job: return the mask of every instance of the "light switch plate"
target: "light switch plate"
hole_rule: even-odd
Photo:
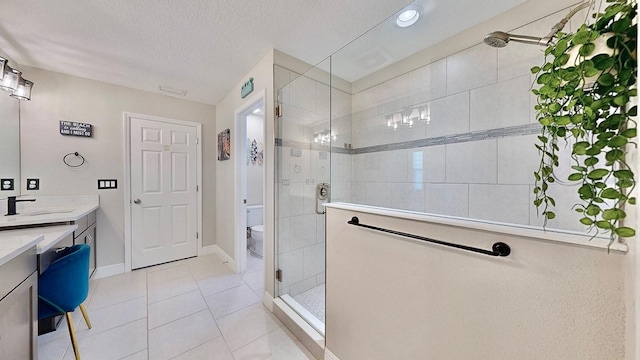
[[[98,179],[98,188],[99,190],[104,189],[117,189],[117,180],[115,179]]]

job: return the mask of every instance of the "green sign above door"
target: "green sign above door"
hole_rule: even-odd
[[[252,92],[254,88],[253,80],[255,79],[251,78],[246,82],[244,83],[241,89],[241,98],[244,98]]]

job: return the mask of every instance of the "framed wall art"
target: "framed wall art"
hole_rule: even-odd
[[[218,134],[218,161],[230,160],[230,148],[231,150],[230,141],[230,129],[226,129]]]

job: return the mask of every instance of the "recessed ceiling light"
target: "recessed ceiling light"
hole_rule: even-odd
[[[401,12],[398,16],[396,20],[397,26],[404,28],[408,27],[416,23],[420,16],[420,12],[414,8],[408,8]]]

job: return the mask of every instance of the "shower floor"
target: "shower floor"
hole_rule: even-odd
[[[296,301],[323,323],[325,322],[325,284],[322,284],[311,289],[297,295],[292,298]]]

